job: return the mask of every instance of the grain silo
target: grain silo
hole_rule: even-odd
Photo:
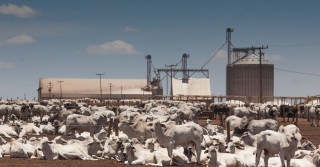
[[[227,87],[226,92],[227,96],[247,96],[247,102],[259,102],[260,90],[260,56],[255,54],[249,54],[227,65],[227,76],[226,81]],[[274,94],[274,65],[264,58],[264,56],[261,56],[261,61],[262,95],[262,102],[271,101]]]

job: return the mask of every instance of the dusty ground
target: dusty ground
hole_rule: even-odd
[[[88,161],[74,160],[43,160],[18,158],[12,158],[6,157],[0,159],[0,167],[114,167],[118,166],[122,167],[126,166],[127,167],[129,166],[122,163],[117,163],[116,161],[110,160],[105,159],[105,160]],[[205,165],[188,164],[187,166],[190,167],[196,166],[200,167],[204,167]],[[145,167],[145,165],[135,165],[135,167]]]
[[[128,166],[121,163],[117,163],[116,161],[110,160],[85,161],[75,160],[41,160],[33,159],[13,158],[6,157],[4,158],[0,158],[0,167],[81,167],[85,166],[92,167],[98,167],[102,166],[107,167],[124,166]],[[320,143],[320,128],[318,127],[310,127],[310,125],[307,121],[307,119],[299,119],[298,124],[299,122],[298,127],[299,127],[302,135],[306,137],[317,147]],[[279,125],[285,124],[284,125],[290,124],[286,122],[282,124],[282,118],[280,118],[277,120]],[[205,123],[205,119],[207,118],[202,118],[199,122],[202,127]],[[202,167],[206,165],[187,164],[188,167],[197,166]],[[216,124],[219,124],[219,120],[216,120],[212,123]],[[50,135],[52,136],[48,136],[50,140],[56,136]],[[143,165],[135,165],[138,166],[145,166]]]

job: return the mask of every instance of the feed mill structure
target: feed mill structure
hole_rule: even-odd
[[[227,65],[226,88],[227,86],[226,92],[227,96],[247,96],[246,102],[259,102],[260,92],[260,56],[255,54],[249,54]],[[272,101],[274,93],[274,65],[264,58],[264,56],[261,56],[262,84],[262,102]]]

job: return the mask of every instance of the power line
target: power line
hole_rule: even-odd
[[[270,45],[268,46],[275,47],[288,47],[303,46],[309,46],[316,45],[320,44],[320,42],[313,42],[311,43],[296,44],[292,44],[278,45]]]
[[[319,74],[315,74],[302,72],[295,71],[282,69],[278,68],[273,68],[280,71],[282,71],[289,72],[299,74],[307,75],[316,76],[320,77],[320,75]]]

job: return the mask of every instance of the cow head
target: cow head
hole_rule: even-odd
[[[309,140],[305,139],[304,141],[302,140],[303,141],[301,147],[302,150],[311,150],[312,151],[316,149],[316,148]]]
[[[208,154],[207,157],[209,159],[218,157],[217,156],[217,152],[216,148],[217,147],[211,146],[203,153],[207,153]]]
[[[120,149],[124,151],[122,153],[126,160],[127,159],[129,161],[133,159],[134,155],[135,150],[136,151],[134,146],[130,143],[123,143]],[[131,163],[130,161],[129,163]]]
[[[155,143],[157,142],[155,138],[151,138],[147,139],[144,143],[144,148],[147,149],[154,150]]]
[[[88,145],[88,153],[90,156],[95,155],[97,155],[98,151],[103,151],[104,149],[104,148],[100,141],[99,141],[94,138],[93,141],[89,142]]]

